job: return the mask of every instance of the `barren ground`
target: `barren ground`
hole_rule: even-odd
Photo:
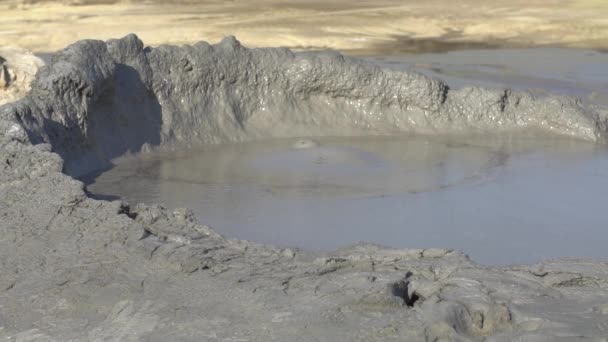
[[[277,46],[306,49],[332,48],[356,54],[390,54],[427,51],[438,51],[472,47],[557,46],[608,49],[608,2],[600,0],[468,0],[457,1],[437,0],[362,0],[358,1],[344,0],[329,1],[287,0],[226,1],[214,0],[190,1],[135,1],[123,2],[98,0],[64,1],[0,1],[0,11],[3,19],[0,23],[0,45],[15,45],[39,52],[55,51],[77,40],[86,38],[105,39],[121,37],[130,32],[136,33],[150,45],[194,43],[201,40],[216,41],[227,35],[236,35],[244,45],[252,47]]]

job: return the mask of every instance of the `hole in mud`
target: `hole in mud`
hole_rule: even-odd
[[[123,204],[119,209],[118,215],[119,214],[123,214],[127,216],[132,219],[136,219],[137,217],[137,213],[132,212],[130,206],[126,204]]]
[[[409,299],[409,300],[405,302],[408,307],[412,307],[417,303],[420,298],[419,297],[415,292]]]
[[[408,279],[411,277],[412,273],[408,272],[403,280],[398,281],[390,285],[390,289],[393,296],[400,298],[407,307],[413,307],[421,298],[414,292],[409,289],[410,283]]]

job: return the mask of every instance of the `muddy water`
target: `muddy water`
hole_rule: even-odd
[[[462,250],[478,262],[490,264],[529,263],[553,257],[588,257],[608,259],[608,232],[605,213],[608,184],[608,148],[571,140],[519,134],[508,136],[425,136],[326,138],[314,141],[293,139],[211,146],[198,150],[117,160],[116,167],[97,177],[87,189],[98,196],[119,197],[131,202],[162,203],[168,207],[191,207],[201,222],[210,225],[226,236],[313,250],[328,250],[363,241],[398,247],[444,247]],[[395,68],[411,68],[445,79],[452,88],[466,85],[505,86],[576,95],[597,103],[608,101],[608,55],[586,50],[537,49],[468,51],[408,56],[371,58],[374,62]]]
[[[120,160],[114,169],[99,176],[89,188],[92,193],[119,196],[131,202],[161,203],[169,207],[191,207],[201,221],[212,226],[227,236],[314,250],[327,250],[362,241],[372,242],[397,247],[449,247],[463,250],[477,261],[490,264],[528,262],[551,257],[608,257],[605,244],[608,239],[605,216],[605,193],[608,188],[608,151],[586,143],[533,137],[413,137],[322,138],[317,146],[298,148],[296,140],[280,140],[255,143],[211,146],[202,150]]]

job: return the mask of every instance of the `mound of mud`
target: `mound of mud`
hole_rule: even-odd
[[[33,143],[50,143],[66,162],[66,172],[77,174],[102,166],[114,157],[155,147],[189,147],[202,144],[276,137],[369,134],[394,134],[404,132],[467,132],[471,130],[495,131],[521,129],[534,129],[596,141],[605,141],[608,116],[571,98],[553,97],[536,98],[525,92],[493,91],[473,87],[452,92],[443,82],[414,73],[388,70],[334,53],[312,54],[295,54],[286,49],[246,49],[233,38],[227,38],[217,45],[200,43],[193,46],[146,48],[135,35],[112,41],[81,41],[58,53],[48,68],[44,68],[34,82],[29,96],[7,115],[18,117]]]
[[[556,261],[530,266],[491,268],[478,266],[460,253],[443,249],[393,250],[364,244],[322,256],[223,238],[207,227],[197,223],[189,210],[101,201],[88,198],[81,183],[70,177],[108,166],[113,157],[153,149],[174,149],[212,143],[276,137],[338,135],[533,130],[605,143],[608,122],[606,109],[588,106],[575,99],[551,96],[539,98],[526,93],[469,88],[453,92],[442,82],[413,73],[392,71],[333,53],[295,54],[285,49],[246,49],[231,37],[214,46],[203,42],[193,46],[148,48],[133,34],[117,41],[80,41],[53,56],[52,62],[38,73],[28,95],[20,101],[0,108],[0,338],[30,341],[107,340],[133,341],[242,340],[337,341],[369,340],[448,341],[509,341],[515,339],[531,341],[606,341],[608,306],[608,264],[591,261]]]

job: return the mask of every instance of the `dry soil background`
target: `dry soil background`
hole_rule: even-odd
[[[37,52],[55,51],[77,40],[86,38],[105,39],[120,37],[132,32],[137,34],[149,45],[191,43],[202,40],[217,41],[227,35],[236,35],[244,45],[251,47],[276,46],[304,49],[332,48],[355,54],[389,54],[477,47],[561,46],[608,49],[608,0],[464,0],[458,1],[436,0],[337,0],[333,1],[285,0],[226,1],[220,0],[184,1],[124,1],[102,0],[40,1],[0,0],[0,45],[14,45]]]

